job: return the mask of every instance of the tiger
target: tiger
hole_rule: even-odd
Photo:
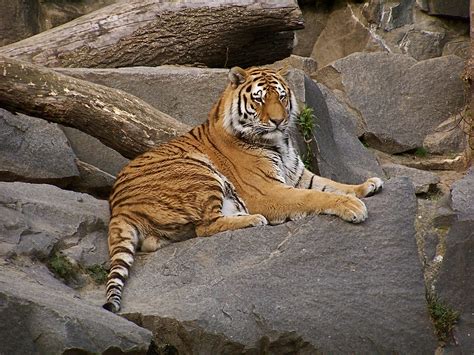
[[[152,252],[171,243],[197,237],[208,237],[220,232],[252,227],[277,224],[315,214],[335,215],[350,223],[362,223],[368,216],[367,208],[360,198],[369,196],[381,190],[384,181],[376,176],[359,185],[342,184],[314,174],[306,168],[296,150],[290,134],[299,111],[295,96],[284,79],[282,71],[269,68],[253,67],[245,70],[234,66],[228,73],[228,85],[210,112],[206,121],[188,132],[135,158],[118,175],[109,199],[111,214],[108,236],[110,268],[106,285],[106,302],[102,307],[114,313],[120,311],[123,288],[137,251]]]

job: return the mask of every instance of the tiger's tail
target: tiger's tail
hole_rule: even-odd
[[[108,240],[109,248],[109,252],[111,263],[106,286],[106,295],[107,301],[102,307],[114,313],[118,312],[121,307],[122,292],[126,279],[128,278],[130,269],[134,261],[134,257],[139,241],[139,233],[136,227],[128,221],[126,217],[119,215],[111,218],[109,225]]]

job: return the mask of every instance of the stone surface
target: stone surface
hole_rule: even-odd
[[[415,0],[420,8],[425,11],[432,15],[452,16],[456,17],[469,18],[469,0]]]
[[[362,115],[368,129],[364,139],[374,148],[390,153],[399,153],[422,146],[424,138],[435,130],[438,125],[456,112],[460,112],[464,104],[464,95],[463,86],[460,76],[464,66],[463,60],[456,56],[447,56],[418,62],[407,56],[384,53],[355,53],[317,71],[316,79],[332,89],[341,89],[345,92],[352,107]]]
[[[371,40],[370,30],[362,23],[358,17],[354,15],[354,11],[358,10],[355,5],[347,4],[347,5],[332,12],[323,31],[322,31],[315,44],[312,52],[311,57],[315,59],[320,68],[338,59],[345,57],[351,53],[365,51]]]
[[[435,174],[431,172],[417,169],[397,164],[383,164],[382,168],[387,175],[391,178],[398,177],[407,177],[411,180],[414,185],[416,194],[427,193],[436,189],[436,185],[440,182],[440,178]]]
[[[390,31],[397,28],[414,23],[413,22],[413,14],[412,10],[415,0],[409,0],[388,1],[382,0],[370,0],[364,5],[363,10],[364,15],[370,23],[375,23],[379,27],[385,31]]]
[[[0,0],[0,7],[2,10],[0,13],[0,46],[2,46],[15,42],[33,35],[39,32],[39,27],[40,27],[38,19],[39,4],[37,1],[23,0]]]
[[[62,251],[67,255],[74,256],[75,261],[85,266],[96,264],[102,264],[108,260],[107,243],[107,227],[109,216],[107,201],[94,199],[91,195],[62,190],[52,185],[31,184],[18,182],[0,182],[0,256],[4,256],[17,254],[45,258],[49,256],[53,249],[57,251]]]
[[[111,175],[116,176],[123,167],[130,161],[124,157],[119,153],[103,144],[97,139],[74,128],[61,126],[72,147],[76,155],[80,160],[97,168]]]
[[[7,181],[17,180],[35,182],[49,182],[64,186],[74,177],[79,175],[75,162],[76,157],[63,133],[56,124],[52,124],[40,119],[20,114],[16,115],[0,108],[0,180]]]
[[[306,105],[313,108],[315,117],[314,139],[316,143],[312,145],[312,149],[316,154],[317,165],[320,174],[340,182],[351,183],[361,183],[370,177],[378,176],[383,178],[384,174],[372,153],[367,150],[357,138],[355,118],[350,113],[325,86],[316,84],[307,76],[305,80],[306,96]]]
[[[310,56],[315,43],[317,39],[325,27],[330,13],[330,6],[324,2],[315,2],[306,6],[299,1],[299,3],[305,23],[304,29],[295,31],[295,41],[296,43],[293,49],[293,54],[300,56],[306,57]]]
[[[453,183],[451,191],[452,207],[455,212],[456,212],[458,220],[462,221],[466,220],[470,220],[474,221],[474,167],[471,167],[463,178]]]
[[[464,149],[465,136],[462,129],[462,118],[460,115],[456,115],[441,123],[434,131],[434,132],[426,136],[423,143],[423,147],[430,153],[435,154],[458,153]]]
[[[316,61],[312,58],[308,57],[304,57],[292,54],[291,56],[282,60],[273,63],[271,66],[280,69],[280,68],[287,69],[294,68],[303,71],[306,75],[310,75],[317,70],[317,65]]]
[[[449,348],[456,354],[470,354],[474,348],[474,297],[472,297],[474,293],[474,215],[471,215],[470,219],[459,222],[455,222],[451,228],[446,238],[446,251],[444,259],[436,284],[436,290],[440,298],[461,314],[460,319],[455,329],[454,335],[458,344]]]
[[[150,332],[130,322],[99,307],[91,305],[81,300],[79,296],[65,286],[61,286],[48,272],[37,265],[32,265],[34,270],[25,268],[21,269],[5,264],[1,266],[0,281],[0,354],[7,354],[124,354],[146,354],[151,340]]]
[[[62,73],[107,86],[120,89],[135,95],[165,113],[191,126],[197,125],[205,121],[211,108],[227,85],[228,70],[171,66],[162,66],[152,68],[140,67],[113,69],[57,69]]]
[[[318,216],[277,226],[269,226],[224,233],[208,238],[199,238],[172,245],[137,261],[124,294],[123,313],[144,326],[154,330],[156,342],[169,344],[181,352],[207,354],[277,352],[308,354],[320,353],[434,353],[436,342],[426,308],[423,277],[415,243],[414,216],[416,212],[416,201],[411,183],[406,179],[392,179],[386,185],[382,193],[366,200],[369,211],[369,219],[361,225],[348,224],[334,217]]]
[[[87,193],[100,198],[107,199],[111,191],[113,185],[115,181],[115,176],[103,171],[98,168],[94,166],[78,160],[76,161],[80,174],[80,178],[76,179],[71,183],[70,188],[75,191]]]

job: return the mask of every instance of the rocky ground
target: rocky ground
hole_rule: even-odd
[[[357,183],[373,175],[387,180],[383,192],[366,200],[370,218],[361,225],[350,225],[330,216],[317,216],[290,223],[223,233],[211,238],[190,240],[138,258],[124,296],[124,306],[120,316],[102,310],[107,259],[106,235],[108,219],[107,195],[115,176],[128,160],[85,133],[0,109],[0,354],[55,353],[161,353],[165,354],[294,353],[471,353],[474,348],[473,288],[474,282],[474,169],[466,170],[466,127],[469,118],[461,75],[468,52],[468,26],[462,0],[455,6],[443,6],[443,1],[392,1],[374,0],[363,3],[340,3],[333,7],[301,1],[307,25],[297,36],[296,55],[284,60],[290,67],[287,77],[302,107],[312,108],[314,127],[306,143],[295,126],[295,135],[303,155],[308,149],[312,167],[322,175],[344,182]],[[226,84],[227,69],[164,66],[113,69],[61,68],[59,72],[130,92],[188,125],[200,124]]]

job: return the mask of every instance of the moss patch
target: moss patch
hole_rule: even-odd
[[[440,341],[445,343],[449,341],[453,336],[452,332],[455,325],[459,319],[460,313],[456,311],[451,307],[443,301],[439,299],[436,295],[428,294],[427,296],[428,308],[435,327],[436,334],[439,340]]]

